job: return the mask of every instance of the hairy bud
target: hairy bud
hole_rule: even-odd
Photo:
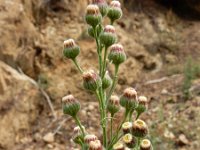
[[[124,134],[131,133],[132,129],[132,123],[130,122],[124,122],[122,125],[122,129]]]
[[[123,94],[120,99],[120,103],[122,107],[124,107],[128,110],[132,110],[136,107],[138,103],[137,98],[137,93],[134,88],[128,87],[130,88],[126,88],[123,93]]]
[[[63,113],[66,114],[67,114],[74,117],[75,115],[76,117],[76,115],[80,109],[80,103],[75,99],[73,95],[69,95],[67,96],[66,96],[62,98],[63,108]]]
[[[123,46],[119,44],[113,44],[110,48],[110,52],[108,56],[108,58],[113,64],[118,65],[122,63],[126,60],[126,55],[124,51]]]
[[[112,83],[112,80],[110,76],[109,75],[108,71],[106,71],[105,75],[102,81],[102,88],[105,89],[109,88]]]
[[[100,86],[101,82],[100,77],[99,78],[98,74],[95,73],[94,70],[89,70],[83,73],[83,85],[85,89],[92,91],[96,91],[96,89]]]
[[[123,144],[124,143],[118,142],[117,143],[113,145],[113,150],[125,150],[125,148]]]
[[[136,109],[138,113],[139,114],[140,114],[146,111],[148,106],[148,101],[146,97],[144,96],[139,96],[138,101],[138,105]]]
[[[71,59],[75,59],[78,55],[80,52],[80,47],[76,45],[74,40],[72,39],[67,39],[69,40],[65,40],[63,46],[64,47],[63,50],[63,55],[68,58]]]
[[[128,148],[134,148],[135,147],[137,142],[136,138],[131,135],[133,134],[127,133],[129,134],[125,134],[123,137],[123,141],[126,145]]]
[[[99,24],[100,24],[100,23],[102,19],[102,15],[101,17],[100,11],[98,6],[93,4],[91,4],[87,6],[86,10],[86,14],[85,18],[86,22],[94,28]]]
[[[144,137],[148,134],[148,128],[145,122],[139,119],[135,120],[137,121],[134,121],[133,125],[132,132],[134,136],[143,138]]]
[[[121,18],[122,17],[122,13],[121,6],[120,2],[116,0],[112,0],[114,1],[111,1],[109,10],[108,11],[107,15],[111,21],[112,23],[116,20]]]
[[[89,144],[92,140],[93,141],[97,140],[97,137],[96,136],[92,134],[89,134],[85,136],[84,139],[85,143]]]
[[[107,48],[116,42],[117,38],[114,26],[110,25],[108,25],[104,28],[104,32],[101,33],[100,36],[101,43],[105,45],[106,48],[107,46]]]
[[[91,141],[89,144],[89,150],[103,150],[103,148],[101,142],[98,140],[94,140],[96,141]]]
[[[119,105],[119,97],[115,95],[111,96],[111,97],[109,101],[107,106],[107,110],[113,115],[118,112],[120,108]]]
[[[153,148],[151,142],[147,139],[143,139],[140,144],[140,150],[153,150]]]
[[[107,14],[108,8],[108,6],[105,0],[93,0],[93,4],[99,5],[97,6],[99,7],[102,17],[103,17]]]

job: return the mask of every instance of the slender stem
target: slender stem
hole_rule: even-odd
[[[138,119],[141,114],[140,112],[137,112],[136,121]]]
[[[138,136],[137,141],[136,150],[139,150],[140,144],[140,138]]]
[[[72,58],[72,60],[79,71],[81,73],[83,73],[83,71],[77,61],[75,57],[73,60]]]
[[[110,128],[110,140],[112,140],[113,134],[113,119],[114,115],[115,114],[111,113],[111,117]]]
[[[72,117],[74,118],[77,124],[81,130],[81,131],[84,137],[85,135],[85,133],[82,125],[80,121],[77,116]]]
[[[106,101],[108,101],[110,98],[115,88],[117,81],[118,75],[119,65],[115,65],[115,72],[114,77],[111,88],[108,94]]]
[[[103,71],[102,77],[103,79],[106,71],[106,63],[107,53],[107,49],[109,48],[105,47],[104,56],[103,67],[102,71]]]
[[[134,110],[131,110],[129,114],[129,121],[132,121],[132,115]]]
[[[124,118],[117,130],[114,136],[113,135],[113,139],[112,139],[108,148],[108,149],[112,147],[114,143],[115,144],[116,143],[116,139],[118,139],[118,136],[120,131],[122,127],[122,125],[126,120],[129,113],[129,110],[126,110],[125,113]]]

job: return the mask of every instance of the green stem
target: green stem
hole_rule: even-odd
[[[115,72],[114,77],[111,88],[108,94],[106,101],[108,101],[110,98],[115,88],[117,81],[118,75],[119,65],[115,65]]]
[[[111,117],[110,128],[110,140],[112,140],[113,134],[113,119],[114,115],[115,114],[111,113]]]
[[[111,148],[112,148],[112,146],[116,143],[116,139],[118,139],[118,136],[122,127],[122,125],[126,120],[129,113],[129,112],[127,109],[125,112],[124,118],[117,130],[114,136],[113,135],[113,139],[112,139],[108,148],[108,149]]]
[[[75,57],[73,60],[72,58],[72,60],[79,71],[81,73],[83,73],[83,71],[77,61]]]
[[[80,121],[77,116],[72,117],[74,118],[77,124],[81,130],[81,131],[84,137],[85,135],[85,133],[82,125]]]
[[[141,114],[140,112],[137,112],[136,121],[138,119]]]
[[[131,110],[129,114],[129,120],[131,123],[132,119],[132,115],[134,110]]]
[[[137,141],[136,150],[139,150],[140,146],[140,138],[138,136]]]
[[[104,57],[103,66],[102,72],[103,71],[102,77],[103,79],[106,72],[106,63],[107,53],[107,49],[109,48],[105,47]]]

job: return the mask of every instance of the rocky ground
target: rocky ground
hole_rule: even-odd
[[[81,100],[82,108],[80,115],[81,120],[89,132],[94,133],[100,137],[98,106],[94,95],[83,90],[81,83],[81,76],[70,61],[62,58],[62,45],[64,40],[68,38],[75,38],[81,47],[81,53],[79,59],[83,68],[85,69],[97,67],[97,57],[95,47],[95,42],[89,38],[86,32],[87,26],[84,21],[83,16],[85,8],[90,1],[74,0],[32,0],[28,1],[22,0],[0,0],[0,103],[0,149],[5,150],[36,150],[49,149],[56,150],[73,149],[74,145],[70,142],[70,138],[73,136],[71,131],[75,125],[72,119],[62,114],[61,105],[61,98],[67,94],[71,93]],[[126,62],[120,67],[119,80],[115,93],[120,94],[122,90],[128,86],[135,87],[140,95],[146,95],[149,100],[149,111],[141,116],[149,124],[151,138],[156,150],[173,150],[177,149],[182,150],[196,150],[200,149],[200,73],[200,43],[200,32],[199,5],[198,1],[193,0],[191,4],[186,0],[181,2],[177,1],[178,5],[183,4],[185,9],[180,9],[173,3],[169,4],[161,0],[145,0],[142,2],[124,0],[124,16],[116,25],[119,41],[123,44],[128,57]],[[191,68],[197,72],[191,80],[189,75],[192,75]],[[189,96],[183,93],[183,88],[190,92]],[[48,102],[51,101],[54,110],[53,114]],[[186,67],[190,59],[191,60],[190,67]],[[109,68],[112,76],[113,67]]]

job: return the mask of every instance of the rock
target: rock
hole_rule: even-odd
[[[189,143],[188,139],[187,138],[184,134],[180,134],[177,141],[177,144],[181,146],[186,145],[190,144]]]
[[[0,61],[0,113],[0,147],[7,149],[13,149],[13,146],[15,146],[15,142],[20,141],[15,138],[20,136],[20,140],[21,139],[25,138],[27,132],[31,130],[31,123],[33,123],[37,117],[38,115],[39,110],[37,107],[38,103],[39,105],[40,97],[40,93],[38,89],[33,85],[31,84],[29,80],[12,68],[6,64]],[[23,130],[23,134],[19,132]]]
[[[43,138],[44,141],[48,143],[50,143],[54,142],[54,134],[50,132],[46,134]]]

